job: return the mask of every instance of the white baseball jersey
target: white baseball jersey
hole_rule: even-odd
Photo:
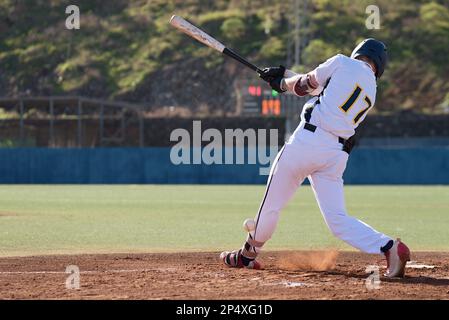
[[[317,67],[313,72],[320,86],[326,87],[319,96],[319,104],[316,105],[312,113],[310,123],[337,136],[347,139],[353,135],[357,127],[364,119],[369,110],[374,106],[377,88],[375,74],[369,65],[364,61],[353,59],[343,55],[338,54]]]

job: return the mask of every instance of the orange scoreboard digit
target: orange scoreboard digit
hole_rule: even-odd
[[[281,113],[281,101],[278,99],[266,99],[262,100],[262,115],[274,115],[279,116]]]

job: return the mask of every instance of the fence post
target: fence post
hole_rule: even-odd
[[[103,102],[100,106],[100,145],[103,146],[104,132],[104,106]]]
[[[144,146],[144,121],[142,113],[142,111],[140,111],[138,112],[139,122],[139,143],[141,148],[145,147]]]
[[[125,127],[126,125],[125,120],[126,112],[126,108],[124,112],[122,109],[120,124],[121,132],[121,138],[122,138],[121,142],[123,143],[125,139],[125,133],[126,129]]]
[[[52,97],[50,97],[49,107],[50,111],[50,147],[54,147],[55,146],[54,135],[54,101]]]
[[[82,122],[81,118],[82,114],[82,102],[81,98],[78,98],[78,125],[77,140],[78,147],[82,147]]]
[[[19,104],[20,122],[20,146],[23,147],[24,145],[24,103],[23,98],[19,98]]]

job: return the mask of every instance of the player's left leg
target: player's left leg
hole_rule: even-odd
[[[324,172],[318,172],[309,177],[316,198],[323,216],[329,228],[334,235],[352,246],[364,252],[372,254],[385,254],[387,261],[387,266],[388,270],[386,276],[393,277],[404,275],[406,262],[410,259],[410,252],[406,245],[402,243],[399,239],[395,241],[391,238],[377,231],[365,223],[347,214],[344,198],[343,185],[343,180],[341,176],[337,176]]]
[[[333,234],[350,245],[364,252],[372,254],[381,253],[381,248],[393,239],[377,231],[365,223],[355,218],[348,215],[346,210],[344,198],[343,183],[342,178],[333,178],[323,175],[317,174],[313,174],[309,179],[319,206],[326,223]]]

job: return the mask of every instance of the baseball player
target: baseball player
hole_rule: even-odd
[[[365,223],[347,214],[344,197],[342,178],[348,158],[354,143],[355,130],[365,118],[370,109],[374,106],[376,97],[376,80],[382,76],[387,62],[387,49],[383,42],[371,38],[363,41],[355,48],[350,57],[339,54],[329,59],[314,70],[306,74],[297,74],[281,66],[264,69],[261,78],[269,83],[272,88],[279,92],[291,92],[301,97],[308,95],[314,96],[304,106],[299,125],[291,137],[278,154],[272,166],[265,193],[255,220],[255,229],[249,232],[246,242],[240,250],[221,253],[220,257],[227,266],[240,268],[261,269],[261,265],[256,259],[263,246],[273,236],[281,211],[307,176],[310,182],[321,212],[328,227],[335,236],[361,251],[371,254],[384,254],[387,261],[386,277],[404,277],[406,262],[410,260],[410,251],[405,244],[375,230]]]

